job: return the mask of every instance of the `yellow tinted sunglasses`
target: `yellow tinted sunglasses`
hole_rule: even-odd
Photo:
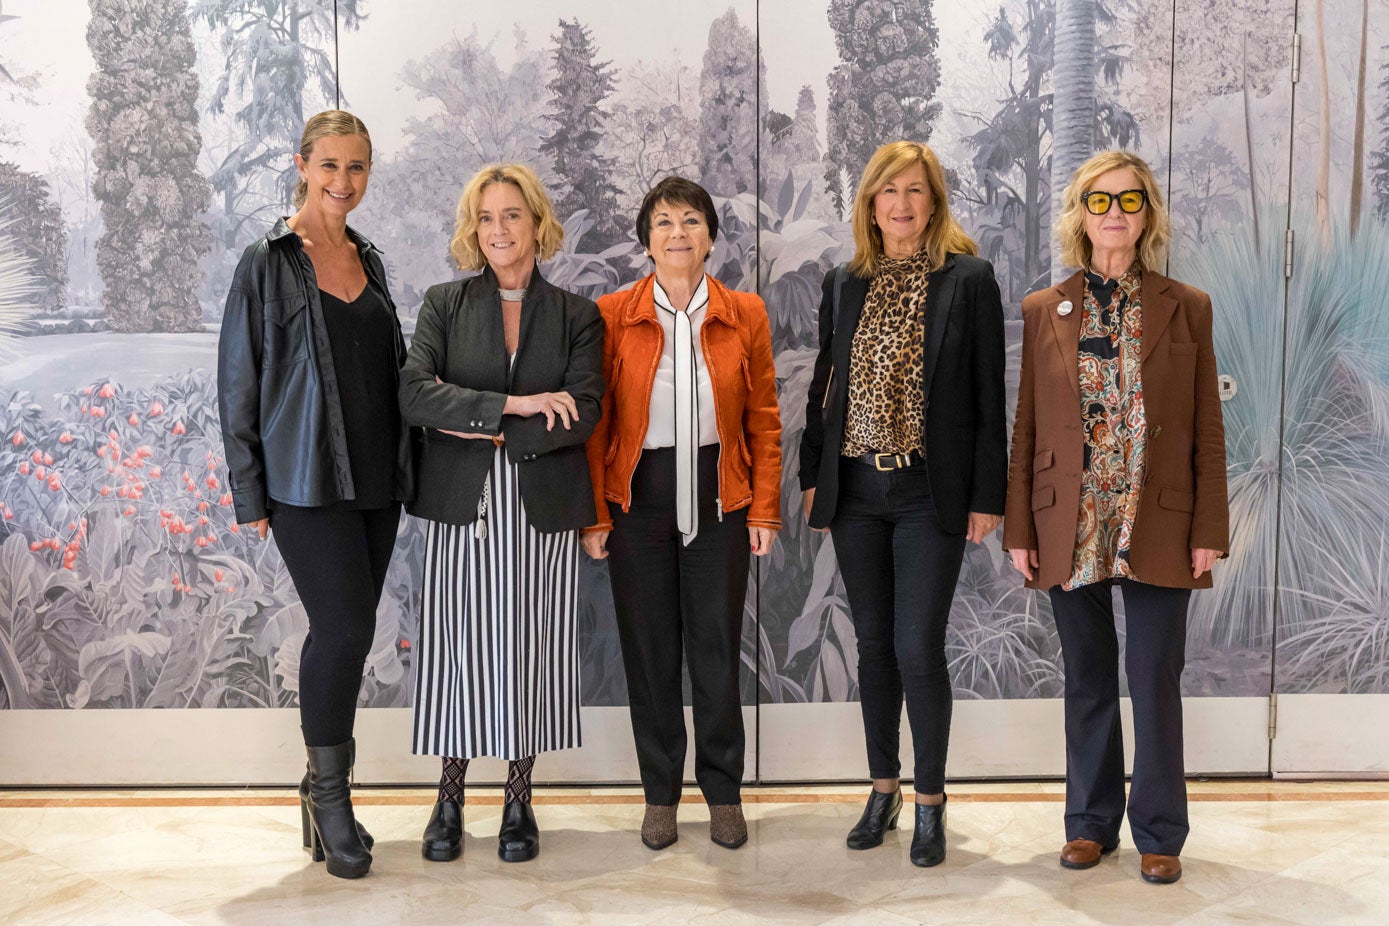
[[[1145,189],[1134,189],[1113,193],[1098,191],[1091,191],[1083,193],[1080,198],[1090,214],[1099,216],[1109,212],[1114,201],[1117,200],[1121,211],[1128,214],[1138,213],[1144,208],[1148,197]]]

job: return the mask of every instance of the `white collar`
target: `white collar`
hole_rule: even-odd
[[[701,275],[700,281],[691,298],[687,313],[693,319],[694,314],[705,308],[708,304],[709,299],[707,283],[707,275]],[[671,303],[667,294],[657,280],[653,279],[653,296],[655,304],[666,311],[673,314],[677,312]]]

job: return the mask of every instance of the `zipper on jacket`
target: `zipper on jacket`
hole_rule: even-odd
[[[715,414],[716,434],[719,419],[718,408],[718,390],[713,388],[715,379],[715,367],[708,352],[707,337],[708,328],[702,324],[701,329],[701,348],[706,364],[710,380]],[[720,494],[716,497],[717,517],[720,524],[723,520],[723,510],[721,501],[722,481],[722,459],[724,451],[724,441],[719,434],[719,449],[716,464],[716,483]],[[751,467],[748,477],[751,485]],[[706,325],[709,320],[706,313]]]
[[[832,364],[824,396],[822,400],[821,410],[825,409],[830,398],[834,376],[835,369],[833,364]]]

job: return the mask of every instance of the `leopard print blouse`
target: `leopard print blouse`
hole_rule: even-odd
[[[856,457],[869,452],[904,453],[923,450],[923,367],[926,302],[929,274],[929,254],[924,248],[906,259],[881,259],[878,272],[871,281],[851,345],[847,408],[841,456]]]

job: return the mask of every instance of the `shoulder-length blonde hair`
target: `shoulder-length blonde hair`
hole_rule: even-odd
[[[302,132],[299,153],[306,162],[310,159],[315,143],[320,139],[326,137],[360,136],[366,141],[368,148],[368,165],[371,161],[372,147],[370,134],[361,119],[350,113],[340,110],[328,110],[316,114],[308,119]],[[301,178],[297,183],[293,192],[293,204],[295,209],[301,208],[307,199],[308,187],[306,181]]]
[[[859,277],[870,277],[876,273],[884,250],[882,233],[874,222],[874,197],[888,181],[917,164],[924,168],[932,202],[932,212],[924,233],[924,244],[928,252],[931,270],[942,266],[948,252],[978,254],[978,246],[951,215],[944,169],[932,149],[924,143],[902,140],[883,145],[870,158],[858,185],[851,213],[851,223],[855,244],[855,253],[849,264],[849,270]]]
[[[1063,194],[1062,207],[1055,232],[1059,243],[1061,260],[1069,267],[1089,268],[1094,249],[1085,229],[1086,212],[1081,198],[1103,174],[1115,170],[1132,169],[1147,195],[1145,225],[1136,245],[1138,261],[1144,270],[1159,271],[1164,267],[1171,236],[1170,216],[1160,186],[1146,161],[1132,152],[1116,149],[1099,152],[1078,167]]]
[[[487,262],[477,242],[478,212],[483,191],[493,183],[509,183],[520,191],[536,225],[538,258],[542,261],[548,260],[560,249],[564,234],[563,228],[555,215],[549,198],[540,180],[530,168],[518,163],[488,165],[476,173],[464,188],[456,210],[456,224],[449,251],[459,267],[466,271],[482,269]]]

